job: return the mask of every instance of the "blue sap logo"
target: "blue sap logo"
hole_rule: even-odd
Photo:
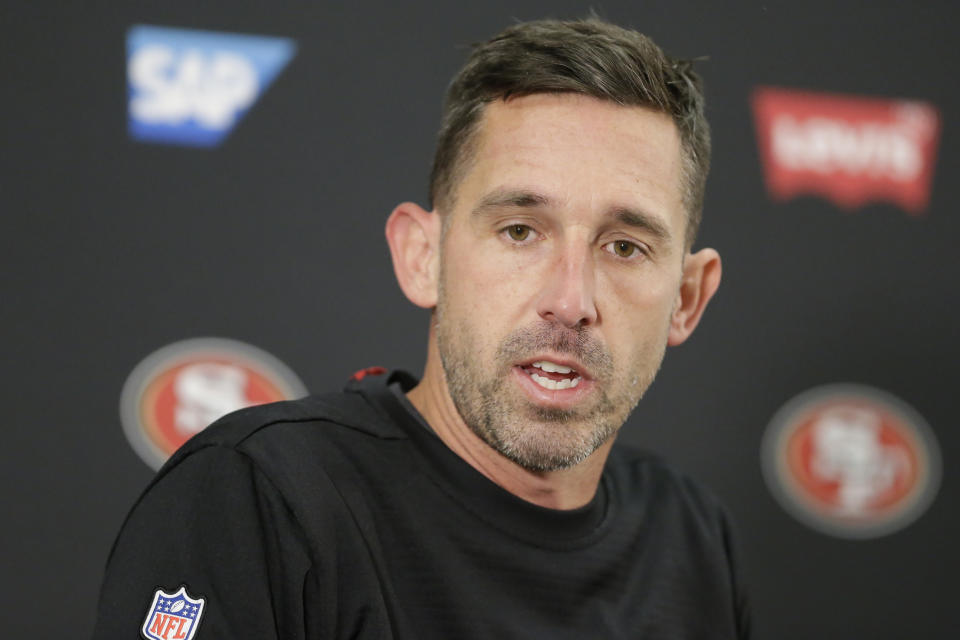
[[[127,30],[127,45],[129,116],[129,135],[136,140],[211,147],[222,141],[295,54],[296,46],[291,39],[136,25]]]

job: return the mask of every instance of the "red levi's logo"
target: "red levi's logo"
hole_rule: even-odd
[[[922,214],[928,206],[940,128],[940,115],[933,105],[919,101],[893,100],[805,92],[773,88],[755,89],[752,99],[761,157],[764,165],[767,187],[773,199],[784,200],[804,194],[818,195],[831,200],[841,207],[853,209],[872,201],[888,201],[898,205],[912,215]]]

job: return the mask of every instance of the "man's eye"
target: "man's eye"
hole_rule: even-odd
[[[642,252],[641,248],[637,245],[635,243],[623,240],[619,240],[608,243],[604,248],[619,257],[624,258],[631,258],[638,257]]]
[[[511,240],[518,242],[524,241],[528,239],[532,231],[530,227],[520,224],[510,226],[505,229]]]

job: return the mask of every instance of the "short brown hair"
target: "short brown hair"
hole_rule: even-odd
[[[682,198],[688,214],[686,245],[692,246],[700,221],[711,150],[709,126],[705,118],[702,82],[692,68],[692,61],[671,59],[647,36],[592,17],[573,21],[544,20],[515,24],[488,41],[475,46],[469,59],[448,87],[430,182],[431,205],[444,209],[452,207],[455,188],[465,171],[472,154],[472,145],[485,105],[495,100],[541,93],[578,93],[628,106],[643,106],[671,116],[680,133],[682,161]]]

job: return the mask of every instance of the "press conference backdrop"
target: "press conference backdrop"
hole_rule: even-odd
[[[3,405],[7,412],[3,453],[3,621],[10,637],[57,637],[89,634],[104,562],[125,514],[170,449],[222,412],[245,404],[340,387],[352,372],[371,365],[421,370],[429,315],[407,303],[394,283],[382,230],[388,212],[400,200],[426,201],[426,183],[443,90],[469,46],[519,19],[584,16],[591,6],[613,21],[647,32],[674,55],[710,57],[698,66],[706,80],[716,150],[699,245],[717,247],[724,259],[723,286],[691,342],[669,350],[661,374],[621,433],[623,441],[655,450],[720,495],[736,519],[759,637],[779,639],[958,638],[959,516],[957,408],[958,202],[956,9],[952,3],[713,2],[492,2],[480,3],[112,3],[6,3],[0,11],[2,256]]]

